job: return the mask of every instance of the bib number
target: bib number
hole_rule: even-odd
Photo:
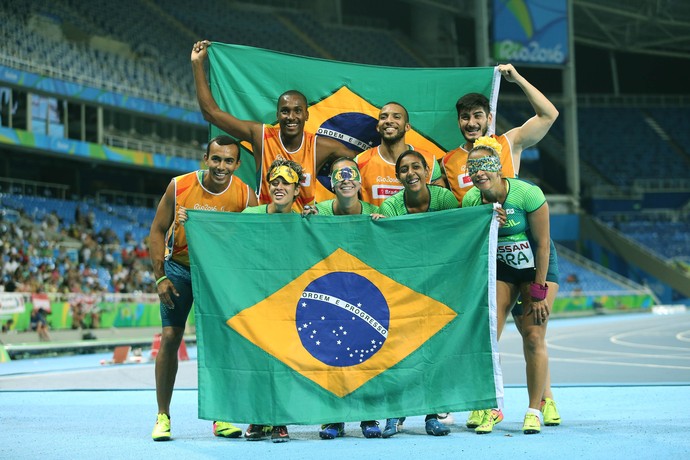
[[[497,260],[515,269],[521,269],[534,268],[534,255],[529,241],[526,240],[522,241],[499,242],[497,249]]]

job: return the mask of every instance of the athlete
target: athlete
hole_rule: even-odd
[[[401,153],[395,164],[396,177],[403,186],[403,190],[386,199],[380,207],[381,214],[388,217],[458,208],[458,201],[450,191],[444,188],[428,184],[430,168],[424,155],[414,150],[408,150]],[[428,414],[425,418],[425,427],[427,434],[435,436],[443,436],[450,433],[450,429],[438,420],[438,414]],[[401,430],[405,417],[398,418],[388,418],[382,436],[386,438],[394,435]]]
[[[331,187],[335,194],[335,198],[316,204],[316,208],[305,208],[302,214],[306,217],[311,214],[316,214],[325,216],[369,214],[375,221],[381,217],[378,207],[359,199],[359,193],[361,189],[361,178],[356,163],[350,158],[338,158],[330,165]],[[344,436],[345,432],[343,422],[323,424],[318,435],[323,439],[331,439]],[[364,437],[369,438],[378,438],[382,436],[378,421],[370,420],[359,423]]]
[[[250,206],[257,205],[255,192],[232,173],[240,166],[240,145],[228,136],[223,135],[210,140],[203,158],[208,169],[200,170],[176,177],[169,184],[158,206],[150,231],[150,255],[159,298],[162,323],[161,345],[155,363],[156,394],[158,407],[157,420],[152,433],[153,441],[171,440],[170,406],[178,365],[177,352],[183,336],[185,326],[193,301],[188,249],[184,228],[176,217],[176,209],[185,208],[232,212],[239,212]],[[216,421],[213,425],[214,435],[224,437],[239,437],[242,431],[227,422]]]
[[[531,84],[510,64],[498,65],[498,70],[507,81],[515,83],[521,88],[535,111],[535,115],[529,119],[521,126],[513,128],[501,136],[492,135],[502,146],[501,160],[504,178],[516,177],[519,171],[521,154],[523,150],[539,142],[547,133],[559,114],[555,106],[536,88]],[[441,162],[448,186],[461,204],[464,195],[473,185],[466,168],[467,155],[477,138],[487,135],[488,128],[492,123],[489,100],[483,95],[478,93],[469,93],[460,98],[456,104],[459,128],[465,140],[464,144],[446,154]]]
[[[357,163],[362,176],[362,199],[377,206],[381,206],[384,200],[401,190],[403,186],[397,178],[395,168],[396,162],[403,152],[417,149],[405,142],[405,134],[411,129],[407,109],[397,102],[388,102],[380,110],[377,129],[381,137],[381,144],[359,154],[356,158]],[[423,155],[430,168],[428,183],[444,186],[439,165],[434,156],[430,153],[417,150]]]
[[[264,205],[270,202],[268,187],[265,177],[271,163],[280,155],[301,165],[305,176],[300,186],[300,196],[295,202],[297,211],[301,211],[305,205],[313,206],[315,201],[316,173],[328,160],[340,157],[354,157],[355,153],[336,140],[304,131],[304,124],[309,119],[308,104],[305,96],[297,90],[286,91],[278,98],[276,115],[280,127],[275,127],[255,121],[241,120],[219,108],[209,88],[204,68],[204,61],[207,56],[207,49],[212,43],[205,40],[195,43],[191,56],[192,65],[198,102],[205,120],[231,135],[251,144],[257,173],[261,179],[259,186],[259,202]]]
[[[548,377],[548,355],[545,341],[546,329],[551,309],[558,290],[558,269],[556,260],[550,258],[549,209],[543,193],[537,186],[522,180],[503,177],[500,159],[502,145],[491,137],[481,137],[476,140],[467,160],[468,171],[475,187],[465,194],[462,206],[476,206],[488,203],[499,203],[505,210],[508,221],[499,230],[497,257],[497,326],[499,339],[510,311],[520,294],[523,300],[521,314],[513,315],[523,340],[523,352],[525,356],[529,405],[524,419],[523,432],[527,435],[541,432],[540,411]],[[484,410],[484,421],[474,430],[480,434],[491,432],[494,425],[502,420],[503,416],[497,409]]]

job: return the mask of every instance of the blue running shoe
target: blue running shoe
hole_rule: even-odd
[[[400,431],[399,428],[402,424],[397,418],[388,418],[385,427],[382,433],[382,438],[388,438],[394,435]]]
[[[426,430],[427,434],[435,436],[444,436],[450,434],[450,429],[435,418],[431,418],[425,422]]]
[[[378,421],[372,421],[365,421],[361,422],[360,426],[363,434],[365,438],[378,438],[382,436],[381,430],[380,430]]]
[[[337,437],[341,437],[345,435],[344,428],[344,423],[332,423],[330,424],[326,424],[321,426],[321,430],[319,432],[319,436],[323,439],[333,439]]]

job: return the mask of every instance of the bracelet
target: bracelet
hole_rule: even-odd
[[[169,278],[165,275],[163,276],[156,281],[156,286],[157,286],[163,281]]]
[[[530,285],[530,294],[533,301],[541,301],[545,299],[547,295],[548,289],[548,284],[541,285],[537,283],[533,282]]]

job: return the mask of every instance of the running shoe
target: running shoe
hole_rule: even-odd
[[[171,426],[170,419],[168,415],[159,413],[152,433],[152,439],[155,441],[167,441],[171,439]]]
[[[544,423],[547,426],[557,426],[561,424],[561,419],[554,400],[550,398],[545,398],[541,403],[541,411],[543,415]]]
[[[382,436],[382,433],[379,427],[379,422],[373,420],[371,421],[365,421],[361,422],[360,426],[363,434],[365,438],[378,438]]]
[[[435,436],[444,436],[450,434],[450,429],[439,421],[437,418],[432,418],[425,421],[425,426],[427,434]]]
[[[402,426],[402,422],[400,422],[400,419],[394,418],[387,419],[385,427],[382,433],[382,438],[388,438],[394,435],[400,431]]]
[[[228,422],[214,421],[213,424],[213,433],[215,436],[229,438],[237,438],[241,436],[242,432],[239,428]]]
[[[482,423],[474,429],[477,434],[487,434],[492,432],[494,426],[502,421],[504,417],[501,410],[497,409],[490,409],[483,411],[484,415]]]
[[[288,433],[287,426],[274,426],[271,435],[271,439],[273,443],[279,443],[288,442],[290,439]]]
[[[466,422],[467,428],[475,428],[482,424],[484,416],[485,410],[476,410],[471,412]]]
[[[250,424],[246,431],[245,430],[244,436],[247,440],[252,441],[260,440],[265,439],[271,434],[273,427],[266,425]]]
[[[326,424],[321,426],[321,431],[319,431],[319,436],[323,439],[333,439],[337,437],[341,437],[345,435],[344,427],[344,423],[333,423],[331,424]]]
[[[540,433],[540,428],[541,428],[539,416],[531,413],[527,413],[524,418],[523,431],[524,434],[535,434]]]

